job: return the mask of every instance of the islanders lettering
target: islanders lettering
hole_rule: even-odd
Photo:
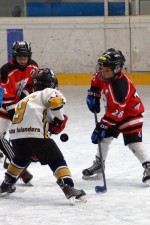
[[[13,129],[9,130],[9,132],[10,134],[24,132],[40,132],[40,129],[39,128],[27,127],[29,128],[20,127],[22,128]]]

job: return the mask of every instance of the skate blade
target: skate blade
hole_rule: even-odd
[[[100,173],[92,176],[87,176],[83,175],[82,178],[84,180],[98,180],[102,179],[102,174]]]
[[[87,201],[86,196],[84,195],[79,198],[77,199],[76,200],[75,196],[74,196],[70,198],[69,199],[69,200],[72,205],[76,205],[86,203]]]
[[[25,186],[33,186],[33,184],[29,181],[28,183],[24,183]]]
[[[0,192],[0,198],[1,198],[11,195],[12,193],[5,192],[3,193]]]

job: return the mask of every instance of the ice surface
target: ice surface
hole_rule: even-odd
[[[67,103],[65,107],[65,111],[69,118],[67,126],[64,132],[69,135],[69,141],[64,143],[59,140],[60,135],[53,137],[62,151],[69,166],[72,172],[76,188],[83,188],[87,194],[87,203],[75,206],[71,206],[60,189],[57,185],[54,177],[48,166],[42,166],[38,163],[32,163],[29,170],[34,174],[33,186],[29,187],[25,186],[20,180],[17,184],[17,189],[15,193],[4,198],[0,198],[0,225],[80,225],[78,224],[87,225],[146,225],[150,224],[150,188],[145,186],[142,182],[143,167],[127,147],[124,146],[121,134],[118,139],[113,142],[108,156],[106,162],[106,168],[105,172],[108,191],[103,194],[99,194],[95,193],[95,185],[102,185],[101,181],[86,181],[81,179],[83,169],[91,165],[96,152],[96,146],[90,142],[91,133],[94,128],[94,116],[87,108],[85,101],[88,86],[63,86],[59,88],[67,98]],[[145,121],[143,129],[143,142],[146,149],[150,152],[150,86],[137,86],[137,90],[145,105]],[[0,163],[0,183],[3,179],[4,175],[4,171],[2,163]],[[99,116],[103,115],[103,110]]]

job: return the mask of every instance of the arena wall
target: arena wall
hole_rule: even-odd
[[[67,85],[88,85],[90,81],[91,77],[95,70],[95,66],[98,58],[107,48],[113,47],[122,50],[125,55],[126,59],[124,70],[131,78],[135,84],[150,84],[150,42],[149,44],[150,36],[150,16],[121,16],[113,17],[109,16],[109,17],[43,17],[34,17],[6,18],[4,17],[0,18],[0,35],[1,39],[0,44],[0,52],[1,66],[11,58],[11,47],[13,42],[17,40],[24,40],[31,42],[33,57],[38,63],[40,67],[51,67],[58,76],[60,84]]]

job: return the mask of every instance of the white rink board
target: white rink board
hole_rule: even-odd
[[[1,65],[7,62],[7,29],[23,29],[24,40],[32,43],[33,58],[37,61],[40,67],[49,66],[57,73],[93,73],[97,59],[107,48],[114,47],[123,51],[127,59],[125,64],[126,72],[147,72],[150,68],[149,61],[150,47],[149,43],[150,33],[149,29],[150,27],[150,16],[123,16],[117,17],[70,17],[52,18],[48,17],[26,18],[22,17],[20,18],[1,18],[0,23],[0,37],[1,35],[0,47]]]

